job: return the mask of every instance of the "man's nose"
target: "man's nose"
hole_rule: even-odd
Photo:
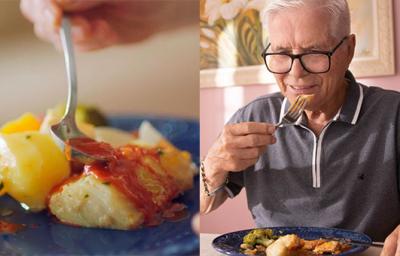
[[[290,73],[292,75],[295,77],[301,77],[307,74],[308,72],[305,70],[300,61],[301,60],[297,58],[295,59],[294,59]]]

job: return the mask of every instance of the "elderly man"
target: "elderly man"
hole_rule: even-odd
[[[201,171],[203,178],[201,196],[201,213],[207,213],[219,207],[227,198],[237,195],[242,187],[246,188],[248,205],[257,226],[317,226],[346,228],[366,233],[379,242],[385,240],[384,255],[400,255],[400,188],[399,184],[400,154],[400,93],[358,84],[348,69],[354,54],[356,36],[350,33],[350,15],[346,0],[271,0],[266,12],[270,42],[263,53],[266,66],[274,75],[281,92],[258,98],[236,112],[208,153],[201,166]],[[297,96],[302,94],[313,95],[312,99],[295,125],[281,128],[275,127]]]

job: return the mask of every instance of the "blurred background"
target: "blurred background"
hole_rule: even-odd
[[[102,50],[89,52],[76,52],[78,79],[78,93],[80,102],[97,106],[107,114],[111,115],[122,114],[164,116],[197,119],[199,115],[199,78],[198,17],[194,15],[192,23],[178,29],[157,34],[140,43],[122,46],[116,46]],[[34,34],[32,24],[21,15],[18,0],[0,0],[0,124],[29,111],[38,114],[44,113],[46,109],[66,100],[67,92],[67,85],[63,57],[62,53],[58,51],[49,43],[39,40]],[[193,2],[193,9],[198,10],[198,1],[187,0]]]

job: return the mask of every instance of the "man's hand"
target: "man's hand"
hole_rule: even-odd
[[[400,256],[400,224],[385,240],[383,249],[380,255],[383,256]]]
[[[98,0],[94,1],[80,0],[21,0],[20,7],[23,14],[28,19],[34,24],[34,30],[36,35],[42,39],[51,42],[60,49],[59,28],[63,14],[67,14],[71,22],[71,32],[74,43],[79,50],[92,50],[107,47],[116,44],[138,42],[148,38],[151,35],[161,30],[172,28],[188,21],[194,13],[195,9],[190,1],[173,1],[155,0],[151,1],[111,0]]]
[[[228,172],[242,171],[248,167],[255,164],[259,157],[266,149],[267,145],[276,143],[276,139],[273,135],[275,128],[272,124],[252,122],[242,122],[244,123],[233,124],[229,124],[225,126],[221,134],[209,151],[204,161],[204,165],[208,181],[211,188],[218,186],[223,183],[226,178]]]

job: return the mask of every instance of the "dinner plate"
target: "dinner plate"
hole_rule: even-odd
[[[188,208],[190,215],[186,218],[176,222],[165,222],[155,227],[147,227],[136,230],[128,231],[83,228],[70,226],[59,223],[45,212],[37,213],[30,213],[23,210],[18,203],[9,197],[0,197],[0,213],[6,209],[12,210],[13,214],[0,219],[14,223],[26,224],[25,228],[14,235],[1,234],[0,243],[0,255],[83,255],[138,255],[142,256],[153,255],[199,255],[199,238],[191,229],[191,218],[199,209],[198,202],[199,198],[198,175],[195,176],[194,188],[186,192],[174,201],[184,203]],[[137,129],[143,120],[147,120],[178,148],[189,151],[192,155],[195,163],[199,162],[199,125],[197,121],[189,120],[157,117],[119,116],[110,118],[111,126],[130,131]]]
[[[304,239],[311,240],[322,238],[340,238],[349,239],[356,242],[372,243],[371,238],[364,234],[348,230],[332,228],[308,227],[271,227],[275,234],[281,235],[290,234],[295,234]],[[243,237],[253,229],[248,229],[224,234],[214,239],[212,243],[213,247],[218,251],[224,254],[235,256],[239,256],[246,255],[240,252],[240,245],[243,241]],[[358,253],[367,249],[367,247],[363,246],[351,246],[353,247],[349,250],[337,255],[347,255],[351,254]]]

